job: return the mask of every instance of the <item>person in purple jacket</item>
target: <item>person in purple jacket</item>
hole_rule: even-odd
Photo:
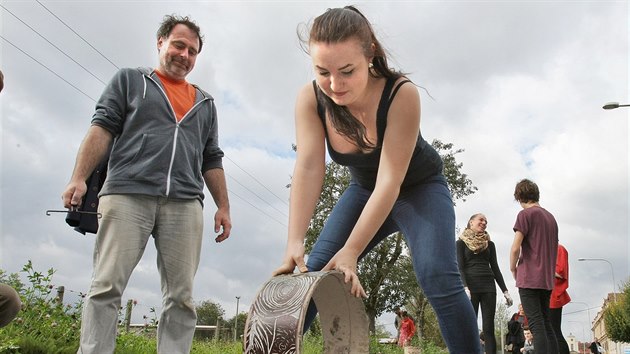
[[[514,196],[523,209],[518,214],[513,228],[515,235],[510,255],[510,269],[516,281],[516,286],[519,290],[520,298],[534,338],[534,345],[537,354],[558,353],[558,346],[551,322],[549,306],[551,292],[554,285],[554,277],[558,243],[558,225],[553,215],[539,205],[539,190],[537,185],[529,179],[522,179],[515,187]]]

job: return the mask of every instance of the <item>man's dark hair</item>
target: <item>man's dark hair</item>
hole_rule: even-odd
[[[191,30],[195,32],[199,40],[199,48],[198,52],[202,52],[201,51],[203,44],[203,37],[201,33],[200,27],[191,19],[187,16],[184,17],[172,14],[164,16],[163,20],[157,32],[157,39],[163,38],[167,38],[170,34],[172,30],[176,25],[181,24],[185,25]]]
[[[515,188],[514,195],[515,200],[519,202],[525,202],[523,203],[534,202],[539,202],[539,190],[537,185],[532,181],[528,179],[523,179],[518,182]]]

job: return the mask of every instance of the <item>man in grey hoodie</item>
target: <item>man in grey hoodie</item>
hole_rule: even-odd
[[[203,187],[205,182],[217,207],[214,217],[214,232],[219,234],[215,240],[221,242],[228,238],[232,227],[225,176],[222,166],[223,153],[218,145],[218,124],[214,100],[209,94],[184,80],[193,68],[203,43],[199,27],[187,17],[166,16],[157,33],[159,64],[156,69],[144,68],[122,69],[117,72],[98,101],[91,125],[79,149],[71,179],[62,196],[64,207],[72,209],[79,207],[87,189],[85,182],[100,161],[109,156],[107,177],[100,192],[98,209],[101,214],[94,251],[94,268],[91,284],[83,306],[81,337],[79,353],[114,353],[117,317],[122,295],[133,270],[141,258],[150,236],[154,237],[163,298],[157,337],[158,353],[189,353],[196,323],[196,313],[192,297],[194,276],[198,267],[203,235]]]

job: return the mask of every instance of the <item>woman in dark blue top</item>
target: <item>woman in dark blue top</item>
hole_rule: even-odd
[[[420,101],[417,88],[400,73],[390,69],[383,48],[376,38],[368,21],[354,6],[342,8],[330,9],[313,21],[309,36],[304,41],[312,60],[316,77],[315,82],[306,84],[299,93],[296,105],[296,128],[297,158],[292,179],[287,247],[283,263],[273,274],[292,273],[297,266],[300,272],[336,269],[343,272],[354,296],[367,296],[357,276],[357,261],[384,238],[398,231],[404,234],[409,248],[417,278],[437,315],[445,342],[452,353],[479,353],[480,349],[477,325],[473,309],[464,291],[457,265],[454,239],[455,223],[453,204],[445,178],[442,174],[442,162],[438,154],[420,135]],[[305,265],[304,258],[304,238],[322,189],[326,164],[326,146],[332,159],[350,169],[352,180],[331,213]],[[307,325],[316,312],[313,306],[306,321]]]

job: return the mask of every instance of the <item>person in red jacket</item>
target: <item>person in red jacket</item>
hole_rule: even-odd
[[[556,262],[554,286],[550,298],[550,316],[552,327],[556,335],[556,340],[558,344],[559,354],[569,354],[569,348],[561,330],[562,310],[563,306],[570,302],[571,298],[567,292],[567,288],[569,287],[569,275],[568,252],[560,243],[558,246]]]
[[[404,347],[409,345],[415,333],[415,325],[413,320],[406,311],[402,311],[402,319],[400,329],[400,335],[398,343],[399,346]]]

